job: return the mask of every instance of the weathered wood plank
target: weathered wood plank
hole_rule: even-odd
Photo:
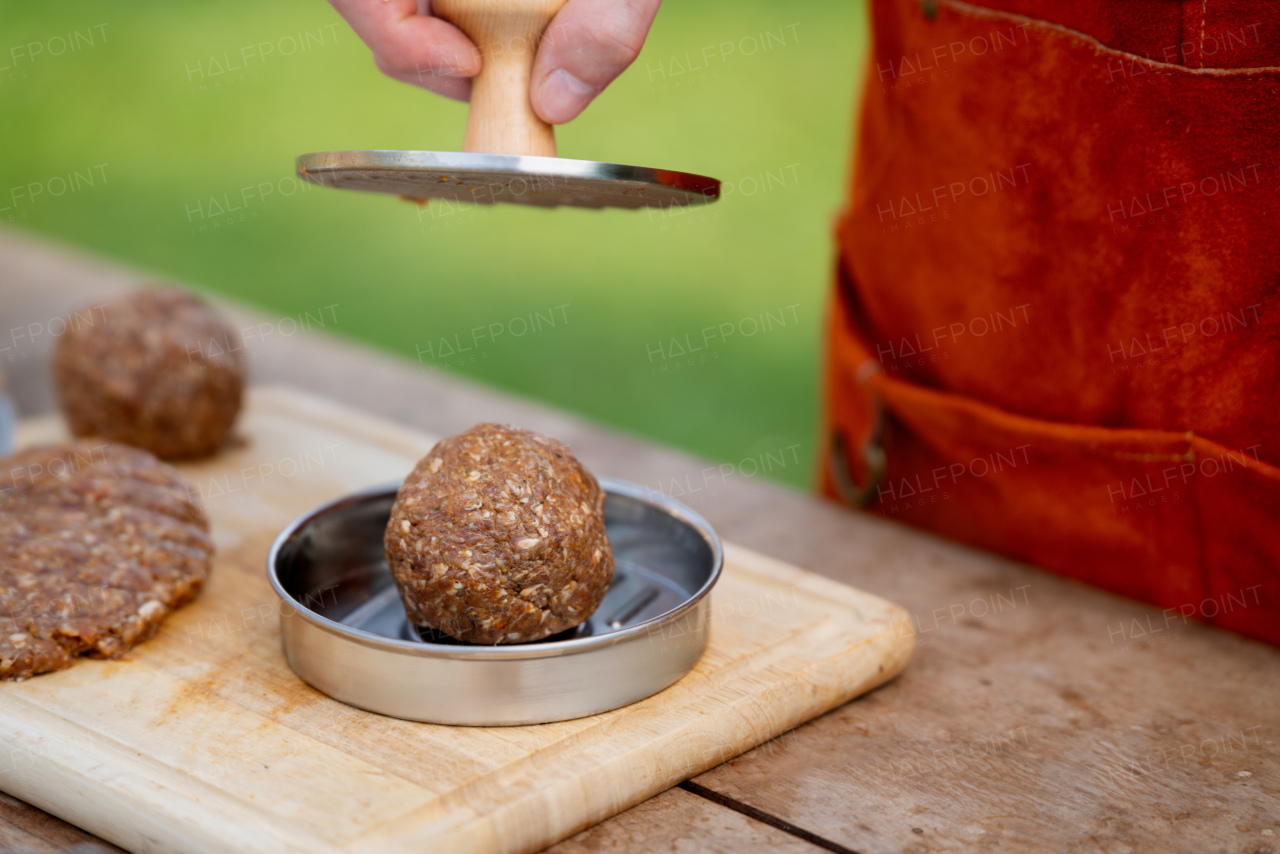
[[[911,549],[875,549],[834,527],[793,551],[832,575],[905,602],[920,633],[916,658],[900,680],[697,778],[697,782],[860,852],[987,850],[1254,852],[1280,848],[1280,651],[1189,620],[1038,571],[903,531],[916,541]]]
[[[753,821],[738,813],[678,789],[669,790],[614,817],[547,849],[547,854],[596,854],[603,851],[642,851],[656,854],[821,854],[822,849],[765,824]]]

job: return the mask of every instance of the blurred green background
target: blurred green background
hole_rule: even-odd
[[[712,207],[684,214],[419,207],[385,197],[301,187],[292,177],[294,156],[307,151],[366,148],[458,150],[467,108],[380,77],[363,45],[322,0],[190,4],[114,0],[0,1],[0,223],[49,235],[245,302],[282,317],[324,319],[328,331],[373,344],[431,370],[453,371],[721,461],[784,457],[761,474],[801,486],[811,483],[823,304],[832,258],[831,228],[845,182],[855,85],[866,46],[863,5],[845,0],[690,0],[665,4],[639,60],[581,118],[557,132],[561,156],[703,172],[724,180],[726,198]]]

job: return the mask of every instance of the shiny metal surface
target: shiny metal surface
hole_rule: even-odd
[[[17,419],[15,410],[8,395],[0,390],[0,455],[8,455],[13,449]]]
[[[615,558],[615,578],[602,605],[583,626],[540,642],[498,646],[469,645],[439,637],[425,637],[408,622],[383,554],[383,535],[398,484],[351,495],[321,507],[295,521],[278,535],[268,557],[268,577],[282,601],[282,639],[287,662],[302,679],[335,699],[379,714],[432,723],[480,726],[544,723],[596,714],[643,699],[674,683],[691,669],[706,648],[709,617],[709,593],[722,569],[723,552],[716,534],[700,516],[682,504],[625,481],[600,478],[606,496],[606,527]]]
[[[373,150],[317,152],[299,156],[297,166],[298,177],[326,186],[392,194],[421,201],[440,199],[458,203],[486,204],[505,203],[553,207],[562,205],[593,208],[629,208],[685,206],[715,202],[721,193],[719,180],[682,172],[560,158],[447,152]]]

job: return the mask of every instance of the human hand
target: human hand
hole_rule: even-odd
[[[549,124],[564,124],[579,115],[638,55],[662,0],[569,0],[550,23],[537,51],[530,86],[530,100],[537,115]],[[431,14],[431,0],[329,0],[333,6],[372,51],[378,68],[390,77],[457,100],[469,100],[472,79],[482,67],[480,51],[457,27]]]

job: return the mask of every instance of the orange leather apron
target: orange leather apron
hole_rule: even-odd
[[[889,0],[873,4],[874,45],[867,76],[848,208],[840,219],[836,284],[829,309],[821,487],[828,496],[1166,608],[1166,627],[1194,618],[1280,644],[1280,158],[1280,21],[1269,3],[1003,0],[979,6],[945,0]],[[1146,632],[1127,627],[1109,643],[1140,642]]]

